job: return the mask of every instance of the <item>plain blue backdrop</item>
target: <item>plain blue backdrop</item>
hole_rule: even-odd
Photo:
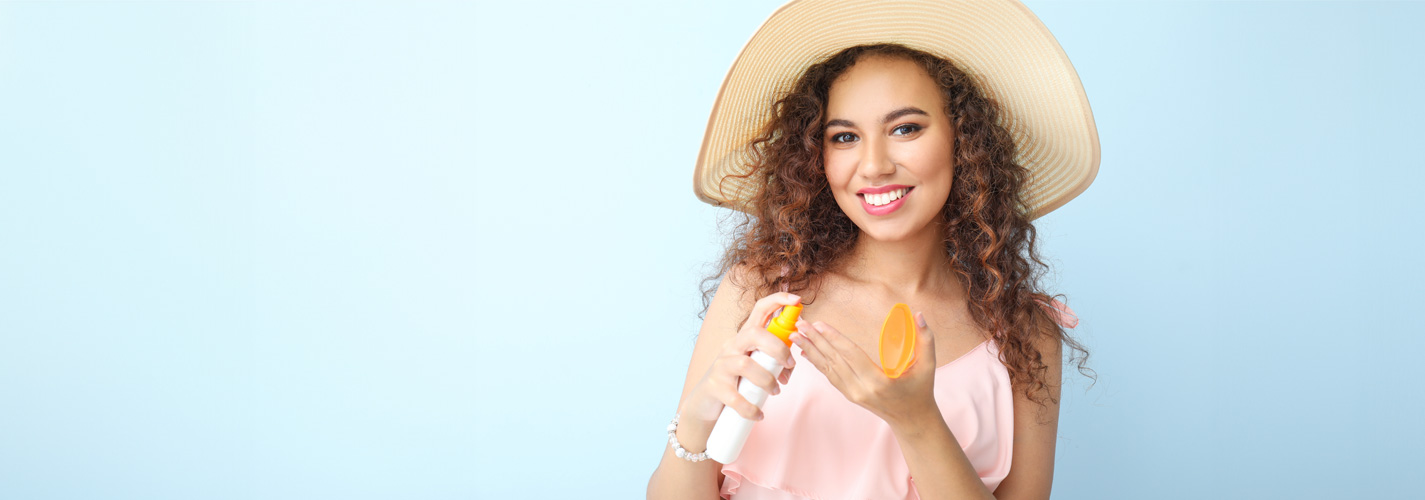
[[[692,169],[715,92],[742,45],[781,0],[724,2],[21,2],[0,4],[0,499],[640,498],[664,448],[699,323],[701,280],[721,251],[717,210],[694,199]],[[1104,151],[1097,180],[1083,195],[1038,221],[1051,292],[1067,294],[1098,381],[1067,369],[1053,492],[1064,499],[1399,498],[1414,495],[1425,431],[1421,424],[1420,229],[1416,200],[1425,176],[1418,154],[1425,104],[1418,90],[1425,3],[1029,2],[1071,57],[1090,99]]]

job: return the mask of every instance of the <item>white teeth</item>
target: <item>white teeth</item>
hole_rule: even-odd
[[[879,194],[866,194],[865,197],[868,203],[874,206],[883,206],[902,197],[908,190],[908,188],[902,188],[890,192]]]

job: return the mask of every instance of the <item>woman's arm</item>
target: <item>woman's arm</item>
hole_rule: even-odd
[[[1049,500],[1053,477],[1060,403],[1046,401],[1043,407],[1031,401],[1020,391],[1016,389],[1014,402],[1015,422],[1011,470],[993,493],[1000,500]],[[1046,368],[1044,384],[1055,402],[1059,400],[1062,375],[1062,346],[1056,337],[1042,337],[1038,344]]]
[[[706,442],[716,421],[702,421],[690,417],[681,408],[692,389],[705,374],[716,359],[723,345],[737,334],[740,325],[749,315],[754,303],[753,298],[737,283],[746,283],[743,266],[734,266],[723,279],[713,297],[696,341],[678,408],[681,414],[676,435],[681,445],[691,453],[706,451]],[[661,461],[650,479],[647,490],[648,500],[669,499],[718,499],[723,477],[721,472],[722,464],[710,459],[695,463],[676,456],[669,444],[664,442]],[[734,274],[739,275],[734,284],[730,279]]]
[[[695,463],[676,456],[671,447],[665,443],[663,456],[648,485],[647,496],[648,500],[667,499],[698,498],[714,500],[719,499],[722,464],[710,459]],[[680,420],[677,435],[680,443],[687,450],[697,452],[705,450],[707,437],[711,431],[711,426],[697,421],[684,422]]]
[[[901,447],[917,492],[921,499],[973,499],[996,500],[980,478],[960,445],[946,424],[938,406],[932,406],[904,421],[888,422]]]
[[[1059,404],[1046,402],[1047,407],[1040,407],[1017,389],[1014,394],[1014,439],[1010,472],[993,493],[986,488],[960,445],[946,424],[938,407],[930,407],[903,422],[889,422],[904,454],[919,496],[923,499],[976,498],[990,500],[1049,500],[1053,475]],[[1045,383],[1054,399],[1058,400],[1061,377],[1061,346],[1053,337],[1041,336],[1037,343],[1047,369]]]

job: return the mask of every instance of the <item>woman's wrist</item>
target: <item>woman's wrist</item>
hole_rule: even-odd
[[[682,447],[691,453],[700,453],[706,450],[707,441],[711,433],[711,427],[715,422],[705,422],[696,418],[691,418],[680,408],[675,436]]]
[[[937,404],[932,402],[916,411],[894,418],[885,418],[887,423],[896,435],[912,435],[927,430],[927,424],[936,424],[945,425],[944,419]]]

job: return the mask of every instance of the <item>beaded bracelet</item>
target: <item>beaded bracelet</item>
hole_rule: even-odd
[[[676,413],[668,427],[669,444],[673,447],[676,456],[693,462],[698,462],[708,459],[706,451],[694,454],[687,451],[680,445],[676,437],[676,429],[680,413]]]

